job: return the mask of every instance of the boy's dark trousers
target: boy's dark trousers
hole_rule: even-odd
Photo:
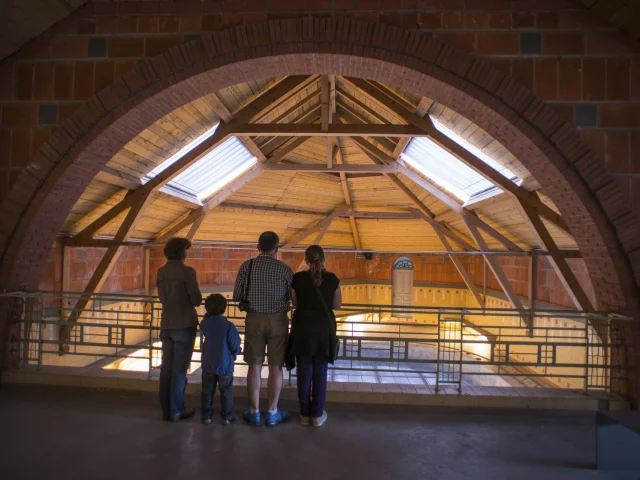
[[[203,372],[202,375],[202,391],[201,395],[202,411],[202,419],[208,419],[212,418],[213,412],[213,400],[217,384],[219,386],[221,406],[221,416],[223,420],[228,419],[232,416],[233,404],[232,386],[233,382],[233,375],[219,375]]]

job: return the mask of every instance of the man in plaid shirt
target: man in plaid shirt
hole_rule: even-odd
[[[239,270],[235,285],[233,296],[233,301],[243,301],[246,295],[249,301],[249,307],[245,322],[245,336],[244,359],[248,366],[247,384],[250,406],[244,413],[243,418],[254,425],[260,425],[259,398],[261,379],[261,370],[266,354],[269,368],[268,391],[269,410],[267,416],[267,425],[274,425],[288,418],[290,412],[278,410],[278,402],[283,380],[283,367],[285,363],[288,338],[288,316],[291,284],[293,273],[289,266],[275,258],[279,243],[279,237],[273,232],[264,232],[259,239],[258,245],[259,255],[252,260],[249,287],[246,293],[249,277],[249,261],[244,262]]]

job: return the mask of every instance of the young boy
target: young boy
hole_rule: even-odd
[[[233,382],[234,362],[237,356],[241,352],[239,335],[236,327],[223,316],[227,305],[226,299],[221,294],[213,294],[206,298],[205,303],[206,314],[200,324],[200,328],[204,336],[204,344],[202,348],[202,391],[201,395],[202,409],[202,420],[204,424],[210,424],[212,420],[213,409],[212,405],[217,383],[220,389],[221,409],[222,424],[227,425],[235,420],[232,415],[233,406],[232,387]]]

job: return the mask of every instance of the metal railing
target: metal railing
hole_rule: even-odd
[[[335,374],[360,375],[364,379],[396,374],[420,374],[438,389],[451,386],[461,391],[462,384],[567,388],[607,392],[618,391],[627,379],[627,347],[621,340],[620,330],[634,320],[619,315],[586,313],[577,311],[540,309],[523,311],[491,308],[443,308],[437,307],[348,304],[338,311],[338,335],[341,345],[339,357],[331,369]],[[88,368],[125,369],[127,364],[135,363],[137,371],[144,371],[151,377],[160,365],[159,323],[161,308],[157,298],[139,295],[97,294],[90,296],[90,303],[76,322],[67,321],[81,293],[19,292],[0,295],[0,302],[9,302],[14,327],[12,350],[15,368],[57,366],[84,371]],[[226,315],[236,326],[244,340],[244,314],[230,301]],[[384,320],[400,309],[421,322]],[[200,361],[200,339],[197,340],[191,371],[197,369]],[[60,329],[69,329],[69,335],[60,340]]]

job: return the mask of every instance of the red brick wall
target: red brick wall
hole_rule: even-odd
[[[237,250],[225,251],[217,249],[193,247],[189,252],[187,264],[195,268],[198,275],[198,281],[203,285],[211,286],[216,285],[229,285],[234,283],[238,269],[247,258],[247,254],[255,255],[254,251],[247,251]],[[363,258],[358,258],[352,253],[327,253],[326,268],[336,274],[342,281],[351,280],[381,280],[390,281],[393,263],[400,255],[390,255],[374,254],[372,260],[368,261]],[[443,257],[410,255],[411,260],[414,264],[414,278],[415,282],[463,284],[463,280],[457,272],[453,264]],[[151,251],[150,274],[150,284],[155,286],[157,270],[166,262],[161,249],[154,247]],[[281,260],[290,265],[293,270],[297,271],[303,259],[303,253],[283,252],[278,254]],[[472,272],[474,267],[470,262],[470,258],[466,258],[462,260]]]
[[[139,291],[144,288],[143,247],[125,247],[103,287],[100,293],[117,293]],[[104,253],[105,249],[97,248],[91,248],[71,247],[69,291],[78,292],[83,291],[96,268]],[[62,291],[62,283],[63,258],[61,242],[57,240],[51,249],[50,255],[46,263],[39,285],[39,290],[56,291]]]
[[[546,256],[540,256],[536,258],[537,266],[537,275],[535,299],[540,301],[571,308],[575,308],[574,304],[567,293],[558,276]],[[530,258],[526,257],[505,257],[501,256],[497,260],[518,295],[527,298],[529,294]],[[591,300],[592,304],[596,305],[595,300],[595,295],[591,281],[586,268],[585,262],[581,259],[567,259],[568,263],[582,287]],[[473,279],[478,286],[483,284],[483,261],[481,257],[475,257],[475,272]],[[487,266],[487,288],[501,291],[501,287],[491,270]]]
[[[234,283],[238,269],[247,258],[248,254],[255,256],[254,251],[213,249],[193,247],[189,252],[187,264],[196,269],[199,283],[203,286],[230,285]],[[400,255],[374,254],[372,260],[357,257],[351,253],[327,253],[326,267],[344,281],[352,280],[369,281],[376,280],[391,281],[393,264]],[[129,247],[124,250],[100,293],[115,293],[141,291],[144,287],[144,270],[142,247]],[[443,256],[408,255],[414,265],[414,282],[464,285],[463,280],[449,259]],[[538,257],[536,299],[547,303],[574,308],[573,304],[546,257]],[[85,287],[103,254],[104,249],[75,247],[71,249],[70,291],[82,291]],[[529,257],[496,257],[517,294],[526,298],[529,291]],[[62,250],[60,242],[56,241],[52,249],[39,284],[39,290],[62,290]],[[477,256],[468,256],[460,258],[478,287],[483,285],[483,259]],[[579,281],[594,302],[594,293],[584,262],[578,259],[569,259],[568,261]],[[150,248],[150,287],[154,288],[158,269],[166,262],[161,248]],[[303,253],[283,252],[278,256],[296,272],[303,258]],[[487,288],[502,291],[490,269],[487,269]]]

